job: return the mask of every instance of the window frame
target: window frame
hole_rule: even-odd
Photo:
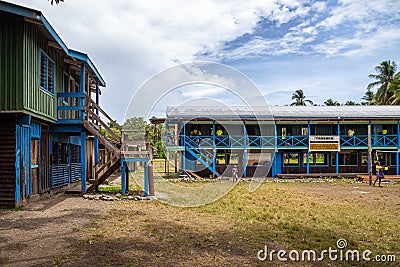
[[[341,155],[350,154],[348,155],[352,154],[357,156],[357,164],[350,165],[345,162],[344,162],[345,164],[340,164],[340,161],[339,163],[339,167],[354,167],[359,166],[359,153],[355,152],[349,152],[345,153],[339,153],[339,158],[340,156]],[[332,156],[331,163],[332,161],[332,166],[336,166],[336,155],[334,156]],[[361,166],[363,166],[362,164]]]
[[[284,152],[283,155],[283,167],[300,167],[300,161],[301,163],[300,156],[300,152]],[[285,161],[285,155],[288,154],[296,154],[297,156],[297,164],[288,164],[290,163],[286,164]]]
[[[55,67],[56,69],[55,61],[47,54],[42,50],[40,50],[39,69],[39,88],[53,95],[55,94],[55,86],[56,88],[55,81]],[[52,87],[50,91],[49,89],[49,62],[53,63],[52,64],[52,70],[51,74]],[[42,75],[43,71],[45,71],[45,84],[43,88],[42,84]],[[43,57],[41,56],[44,56],[46,62],[45,63],[45,69],[46,70],[42,70],[42,63]]]
[[[329,167],[330,157],[330,153],[326,152],[310,152],[309,155],[312,156],[312,161],[309,161],[309,166],[312,167]],[[317,164],[316,159],[317,157],[314,155],[319,154],[325,155],[324,156],[324,164]],[[307,165],[307,153],[303,153],[303,167],[306,167]]]

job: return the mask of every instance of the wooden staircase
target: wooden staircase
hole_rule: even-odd
[[[101,157],[94,167],[94,181],[88,188],[86,191],[96,191],[101,183],[102,183],[121,166],[121,138],[102,120],[98,114],[100,113],[112,123],[117,124],[91,99],[86,97],[85,113],[86,111],[86,118],[83,122],[85,129],[96,137],[101,144],[103,144],[106,149],[106,153]],[[101,128],[105,129],[106,135],[101,132]]]

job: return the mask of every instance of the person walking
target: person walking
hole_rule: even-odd
[[[379,187],[381,187],[381,179],[384,178],[384,171],[383,173],[384,168],[381,165],[379,161],[377,161],[376,164],[376,178],[373,184],[374,187],[377,181],[379,181],[378,184]]]
[[[233,183],[237,182],[238,180],[238,170],[237,165],[234,165],[232,169],[232,175]]]

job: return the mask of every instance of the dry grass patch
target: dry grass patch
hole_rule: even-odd
[[[375,254],[396,254],[399,262],[400,258],[400,225],[400,185],[387,185],[383,188],[376,188],[363,184],[352,184],[343,182],[331,183],[265,183],[254,193],[247,192],[248,183],[241,183],[223,198],[209,205],[193,208],[183,208],[168,206],[157,201],[137,202],[120,202],[110,203],[110,209],[88,229],[84,229],[85,235],[83,239],[88,241],[78,243],[75,251],[80,263],[92,264],[95,258],[97,264],[104,266],[114,265],[183,266],[251,266],[268,264],[257,260],[257,252],[267,244],[270,248],[293,250],[313,249],[319,251],[335,246],[338,239],[343,238],[347,240],[349,249],[370,250]],[[331,264],[343,265],[343,262]]]

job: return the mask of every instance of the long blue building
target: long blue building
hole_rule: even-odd
[[[383,165],[389,166],[388,174],[398,175],[400,171],[400,106],[278,106],[256,107],[219,107],[179,106],[167,108],[166,121],[166,145],[169,156],[179,156],[181,169],[193,171],[204,177],[229,176],[233,165],[237,165],[243,177],[256,177],[276,176],[282,174],[368,174],[371,166],[379,159]]]

